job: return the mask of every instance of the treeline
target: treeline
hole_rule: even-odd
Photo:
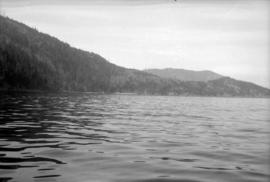
[[[215,96],[220,95],[245,96],[261,96],[270,95],[269,90],[250,83],[237,81],[229,78],[222,78],[217,80],[205,82],[183,82],[178,80],[162,78],[148,73],[132,69],[128,69],[114,65],[95,53],[91,53],[74,48],[63,42],[55,38],[31,28],[23,24],[10,19],[6,17],[0,16],[0,89],[5,90],[18,90],[22,89],[37,90],[60,91],[77,91],[100,92],[110,93],[115,92],[134,92],[142,94],[183,95],[211,95]]]

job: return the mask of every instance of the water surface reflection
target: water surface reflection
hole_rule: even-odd
[[[268,151],[269,137],[269,99],[264,99],[173,97],[78,94],[10,93],[2,93],[1,97],[0,124],[0,181],[195,181],[269,181],[269,155]]]

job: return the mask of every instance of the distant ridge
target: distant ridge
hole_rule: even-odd
[[[205,82],[210,80],[214,80],[223,77],[223,76],[214,72],[206,70],[204,71],[195,71],[183,69],[167,68],[163,69],[145,69],[144,71],[158,76],[164,78],[176,79],[184,81],[201,81]]]
[[[23,24],[6,17],[0,16],[0,90],[18,90],[55,91],[59,92],[66,91],[92,92],[113,93],[130,93],[143,94],[166,95],[203,96],[257,97],[270,97],[270,90],[252,83],[240,81],[227,77],[221,77],[220,75],[208,72],[204,73],[204,81],[194,81],[194,77],[192,81],[185,81],[174,78],[166,78],[143,71],[121,67],[111,63],[101,56],[97,54],[77,49],[49,35],[40,32]],[[212,80],[215,76],[220,78]]]

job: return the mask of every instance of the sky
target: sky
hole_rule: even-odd
[[[269,55],[270,41],[269,37],[270,7],[270,1],[266,0],[153,0],[48,0],[0,0],[0,13],[37,29],[42,32],[47,33],[75,47],[91,52],[98,53],[112,63],[125,67],[138,69],[159,68],[178,68],[194,70],[210,70],[226,76],[241,80],[248,81],[270,88],[270,64]]]

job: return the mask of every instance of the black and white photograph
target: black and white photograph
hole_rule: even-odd
[[[0,182],[270,182],[270,0],[265,0],[45,0],[0,0]]]

